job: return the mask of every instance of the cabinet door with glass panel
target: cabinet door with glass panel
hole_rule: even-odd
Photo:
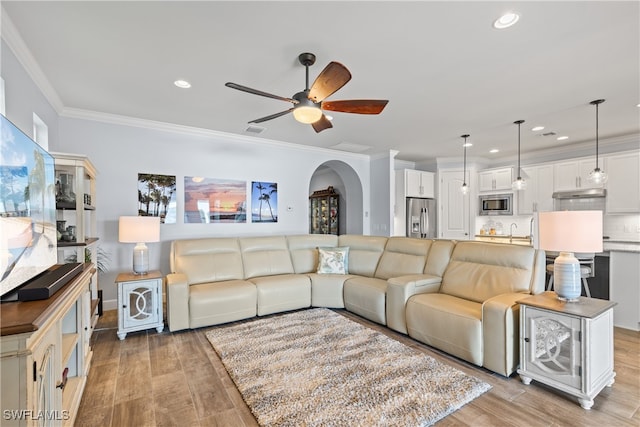
[[[310,202],[310,234],[332,234],[337,235],[339,228],[339,195],[331,186],[324,190],[315,191],[309,198]]]

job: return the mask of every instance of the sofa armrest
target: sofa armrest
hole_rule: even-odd
[[[495,296],[483,302],[482,311],[483,343],[484,349],[484,367],[508,377],[515,371],[519,363],[519,306],[518,301],[531,295],[526,293],[509,293]]]
[[[390,328],[402,333],[407,334],[405,311],[407,300],[413,295],[421,293],[434,293],[439,291],[442,277],[426,274],[414,274],[387,279],[386,314],[387,326]]]
[[[171,332],[185,329],[189,329],[189,286],[186,274],[173,273],[166,276],[167,317],[167,322]]]

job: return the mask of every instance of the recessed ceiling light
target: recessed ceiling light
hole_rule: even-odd
[[[515,24],[519,19],[519,14],[512,12],[507,12],[498,18],[493,24],[494,28],[499,29],[504,29],[509,27]]]
[[[188,81],[184,80],[176,80],[174,83],[174,85],[180,88],[186,89],[191,87],[191,85]]]
[[[488,152],[493,153],[497,153],[501,150],[497,149],[493,148],[495,149],[492,149]]]
[[[568,136],[561,136],[557,138],[558,141],[565,140],[569,138]]]
[[[531,129],[531,131],[540,131],[544,129],[544,126],[536,126]]]
[[[469,142],[465,142],[467,143],[463,143],[463,147],[469,147],[473,146],[473,143]]]

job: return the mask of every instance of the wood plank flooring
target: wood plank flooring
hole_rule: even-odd
[[[90,373],[76,420],[76,426],[182,426],[257,426],[256,422],[205,335],[208,328],[171,333],[166,330],[159,334],[154,329],[128,334],[123,342],[116,337],[117,311],[107,311],[100,319],[92,339],[94,354]],[[381,326],[342,310],[337,312],[454,366],[491,384],[491,390],[439,422],[439,426],[640,426],[640,333],[616,328],[615,333],[615,362],[616,380],[613,387],[604,389],[596,398],[591,411],[582,410],[576,399],[535,382],[528,386],[523,385],[516,373],[508,379],[454,358]]]

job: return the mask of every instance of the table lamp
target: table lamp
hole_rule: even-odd
[[[539,212],[538,217],[538,248],[548,251],[560,252],[554,263],[554,286],[559,299],[569,301],[577,301],[581,293],[581,276],[580,265],[574,253],[592,253],[602,252],[603,246],[603,216],[602,211],[556,211],[552,212]]]
[[[149,264],[148,249],[145,243],[152,242],[158,242],[160,239],[160,217],[130,216],[123,216],[119,218],[119,242],[124,243],[136,243],[133,252],[133,273],[137,275],[143,275],[148,273],[149,269]]]

